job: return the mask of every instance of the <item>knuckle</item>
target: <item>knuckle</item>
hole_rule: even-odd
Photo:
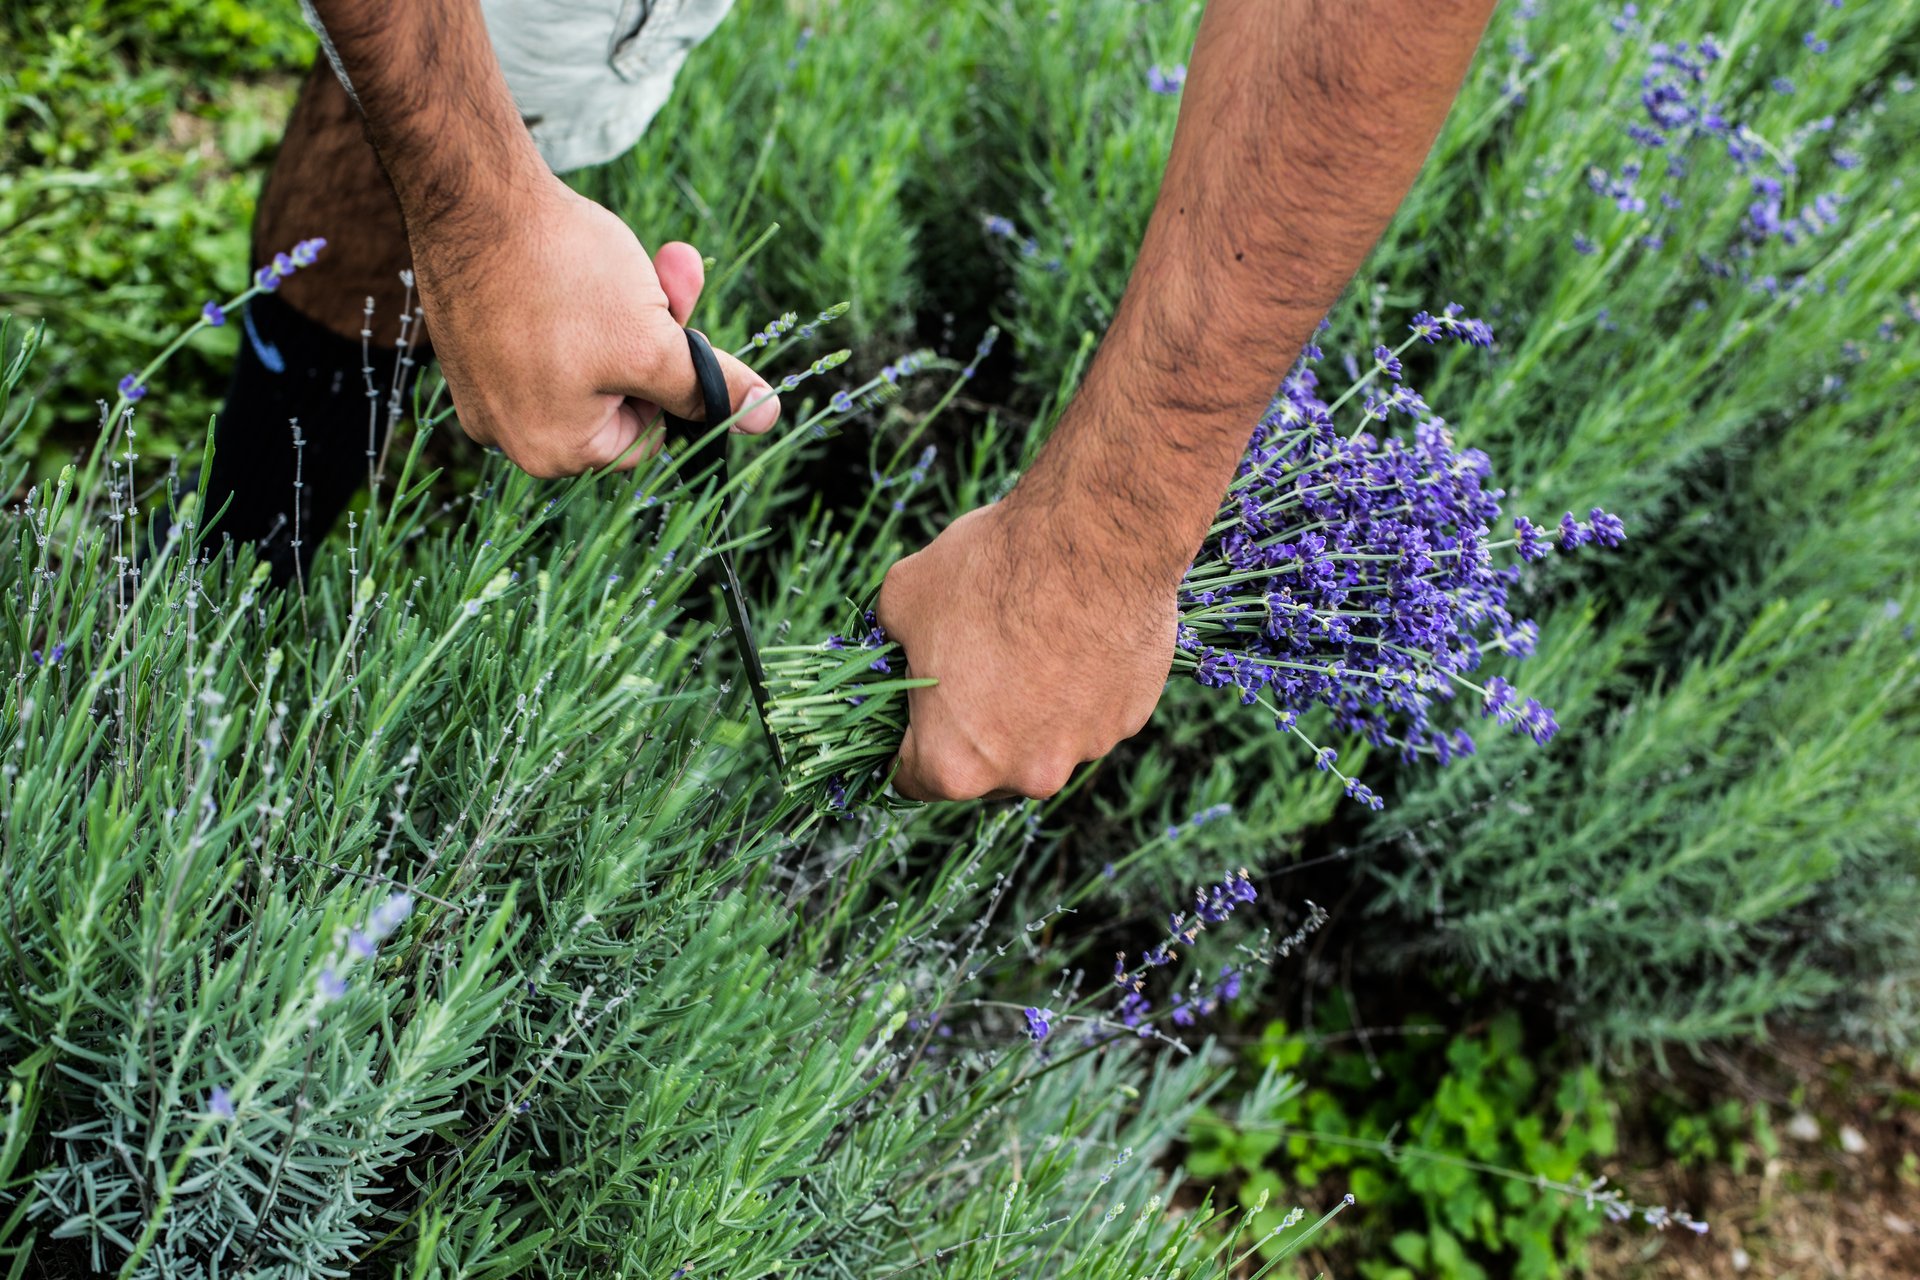
[[[917,571],[914,555],[909,555],[893,564],[885,573],[875,604],[876,613],[882,625],[897,638],[901,636],[903,627],[910,625],[908,619],[902,616],[901,610],[911,608]]]
[[[578,460],[582,470],[595,470],[607,467],[621,460],[628,450],[623,443],[616,439],[597,439],[584,448]]]
[[[936,800],[969,800],[979,798],[994,789],[995,781],[990,772],[977,764],[944,759],[933,762],[926,772],[924,780],[927,790]]]
[[[1037,799],[1047,799],[1058,793],[1071,778],[1075,764],[1061,759],[1048,759],[1031,764],[1023,770],[1018,781],[1017,789],[1024,795]]]
[[[516,464],[536,479],[549,480],[561,478],[569,473],[558,457],[547,453],[537,453],[527,457],[525,461],[516,460]]]
[[[920,581],[924,552],[916,551],[897,560],[887,571],[883,578],[883,588],[902,594],[910,593]]]

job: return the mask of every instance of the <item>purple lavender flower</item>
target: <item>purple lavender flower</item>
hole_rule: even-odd
[[[832,811],[845,813],[849,806],[849,799],[844,778],[835,776],[828,779],[826,784],[827,802]]]
[[[316,990],[323,1003],[329,1003],[343,997],[346,991],[346,981],[330,966],[326,966],[321,969],[316,981]]]
[[[1524,516],[1516,516],[1513,523],[1516,531],[1516,548],[1523,560],[1534,563],[1548,555],[1552,545],[1545,532]]]
[[[1594,545],[1611,549],[1622,545],[1625,539],[1625,527],[1620,518],[1596,507],[1589,512],[1589,539]]]
[[[1052,1010],[1029,1006],[1024,1009],[1027,1034],[1033,1042],[1044,1041],[1051,1033],[1051,1025],[1055,1015]]]
[[[1571,512],[1566,512],[1559,525],[1560,545],[1565,550],[1577,549],[1589,540],[1589,531],[1577,521]]]
[[[765,329],[756,333],[750,341],[752,346],[757,349],[770,345],[782,337],[796,326],[798,318],[796,313],[788,312],[779,317]]]
[[[1196,892],[1196,915],[1205,923],[1218,923],[1227,919],[1238,905],[1256,900],[1257,894],[1245,870],[1226,877],[1218,886]]]
[[[136,374],[130,373],[122,377],[118,384],[118,389],[121,395],[129,401],[137,401],[145,397],[147,393],[147,387],[139,382]]]
[[[1192,815],[1185,824],[1177,823],[1170,824],[1165,830],[1165,836],[1170,840],[1178,839],[1185,833],[1231,815],[1233,809],[1231,804],[1222,803],[1210,806]]]
[[[1378,811],[1384,808],[1384,800],[1358,779],[1348,778],[1345,784],[1345,793],[1347,797],[1372,810]]]
[[[1518,721],[1520,729],[1529,735],[1537,744],[1544,745],[1557,733],[1558,727],[1553,712],[1534,699],[1529,697],[1523,706]]]
[[[1546,556],[1556,539],[1524,517],[1514,520],[1512,541],[1494,540],[1502,493],[1490,485],[1491,463],[1481,451],[1458,448],[1444,425],[1404,381],[1358,409],[1376,419],[1397,410],[1415,421],[1411,440],[1336,427],[1311,360],[1290,375],[1255,433],[1219,515],[1218,528],[1182,584],[1175,664],[1204,686],[1227,688],[1274,713],[1279,729],[1304,738],[1297,715],[1316,706],[1329,712],[1334,727],[1406,758],[1446,762],[1474,753],[1472,735],[1434,722],[1460,688],[1480,689],[1470,678],[1489,649],[1524,658],[1537,646],[1537,628],[1508,609],[1520,564],[1496,564],[1493,551],[1510,545],[1524,562]],[[1491,344],[1491,330],[1456,304],[1414,317],[1411,341]],[[1535,704],[1510,711],[1511,687],[1496,678],[1487,713],[1543,742],[1555,731],[1550,711]],[[1584,524],[1568,514],[1557,533],[1561,547],[1617,546],[1626,532],[1618,518],[1596,508]],[[1385,803],[1374,790],[1343,773],[1336,750],[1309,742],[1316,768],[1337,775],[1349,797],[1374,809]]]
[[[1010,239],[1016,236],[1017,232],[1015,225],[1010,219],[1000,215],[985,215],[982,220],[983,229],[988,236],[993,238]]]
[[[962,379],[969,380],[975,376],[981,362],[990,355],[996,344],[998,335],[998,328],[989,326],[977,344],[975,352],[972,358],[962,371],[961,375]]]
[[[1399,348],[1377,347],[1358,385],[1330,403],[1322,397],[1319,346],[1310,342],[1250,439],[1208,541],[1181,582],[1174,665],[1203,686],[1231,689],[1243,704],[1263,707],[1279,731],[1304,739],[1317,769],[1333,774],[1354,801],[1378,810],[1382,796],[1340,769],[1338,751],[1308,739],[1300,716],[1317,708],[1339,733],[1354,735],[1401,758],[1446,763],[1475,753],[1473,735],[1441,720],[1462,689],[1483,692],[1473,676],[1488,652],[1524,659],[1537,648],[1538,627],[1508,607],[1524,566],[1555,548],[1619,546],[1626,533],[1619,519],[1595,507],[1584,524],[1569,512],[1555,531],[1515,517],[1511,539],[1495,536],[1503,492],[1491,484],[1492,466],[1484,452],[1460,447],[1405,376],[1399,357],[1414,343],[1493,346],[1493,328],[1452,302],[1437,313],[1419,312]],[[1485,694],[1485,714],[1543,743],[1557,730],[1550,710],[1496,679]],[[1174,962],[1174,946],[1231,910],[1244,883],[1231,880],[1201,894],[1192,921],[1143,956],[1141,971]],[[827,637],[824,650],[861,650],[870,670],[888,674],[898,665],[890,641],[869,612],[848,635]],[[1406,436],[1375,434],[1368,426],[1400,414],[1411,420]],[[1336,411],[1353,401],[1357,426],[1336,426]],[[1514,548],[1514,563],[1496,562],[1497,551]],[[1170,841],[1184,830],[1177,821],[1165,829]],[[875,742],[875,758],[887,755],[889,743]]]
[[[350,955],[357,959],[370,959],[375,953],[378,945],[365,931],[353,930],[348,935],[347,948]]]
[[[215,1086],[208,1094],[206,1108],[207,1113],[224,1120],[232,1120],[235,1116],[235,1108],[230,1092],[223,1086]]]
[[[1512,724],[1518,717],[1513,708],[1515,692],[1511,684],[1502,677],[1496,675],[1490,678],[1484,687],[1483,704],[1483,715],[1496,719],[1502,724]]]
[[[1125,993],[1114,1009],[1114,1017],[1125,1026],[1147,1032],[1143,1024],[1152,1004],[1144,992],[1150,970],[1171,965],[1176,958],[1175,945],[1191,945],[1203,929],[1226,920],[1238,906],[1258,900],[1257,892],[1245,869],[1227,874],[1218,885],[1204,887],[1196,891],[1196,908],[1192,918],[1184,913],[1172,913],[1168,938],[1143,953],[1138,967],[1129,967],[1126,952],[1118,953],[1113,973],[1115,984]],[[1178,993],[1171,998],[1171,1018],[1177,1025],[1192,1025],[1195,1018],[1212,1012],[1221,1000],[1239,995],[1240,978],[1230,965],[1221,969],[1221,981],[1209,995],[1192,1001]]]
[[[1153,93],[1165,96],[1174,96],[1180,93],[1186,81],[1187,67],[1183,64],[1172,64],[1167,66],[1155,65],[1149,69],[1147,77],[1148,88]]]
[[[923,369],[930,357],[926,351],[910,353],[897,362],[883,367],[880,375],[892,386],[897,387],[900,379],[917,373]]]
[[[367,926],[367,931],[375,942],[383,940],[397,929],[411,913],[414,903],[412,895],[402,892],[392,894],[373,911]]]
[[[325,239],[316,237],[299,241],[291,252],[276,253],[272,260],[254,272],[254,281],[257,288],[267,292],[275,291],[284,280],[303,268],[313,265],[328,243]],[[208,323],[218,323],[210,319]]]
[[[203,304],[201,315],[203,322],[210,327],[222,327],[226,321],[225,311],[217,302],[210,300]]]

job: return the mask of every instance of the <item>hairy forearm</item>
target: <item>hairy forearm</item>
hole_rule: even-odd
[[[1384,229],[1422,165],[1471,59],[1495,0],[1211,0],[1200,26],[1164,183],[1123,301],[1082,392],[1022,487],[1028,499],[1081,513],[1073,536],[1101,544],[1111,572],[1177,577],[1198,548],[1251,429],[1295,356]]]
[[[483,236],[549,176],[520,118],[495,57],[477,0],[310,0],[311,10],[324,29],[338,65],[365,118],[370,137],[398,197],[411,236],[429,235],[441,243],[457,243],[462,236]]]

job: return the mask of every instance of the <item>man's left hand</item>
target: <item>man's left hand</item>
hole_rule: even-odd
[[[939,684],[910,691],[910,720],[893,785],[908,798],[945,801],[1011,795],[1045,798],[1062,789],[1078,764],[1098,758],[1144,727],[1163,690],[1171,665],[1175,637],[1177,576],[1120,569],[1110,552],[1138,551],[1138,547],[1101,547],[1093,532],[1107,522],[1081,520],[1072,505],[1023,500],[1018,490],[1001,503],[962,515],[923,550],[896,562],[886,577],[876,608],[878,621],[907,653],[909,675],[936,678]]]

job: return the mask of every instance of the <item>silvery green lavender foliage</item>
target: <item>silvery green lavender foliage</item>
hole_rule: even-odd
[[[1381,248],[1383,289],[1415,288],[1431,268],[1413,241],[1439,217],[1467,230],[1446,260],[1482,270],[1505,337],[1491,378],[1474,369],[1460,414],[1466,438],[1501,457],[1510,484],[1529,504],[1569,500],[1597,475],[1623,476],[1616,500],[1636,533],[1631,549],[1536,602],[1550,638],[1534,665],[1588,731],[1545,760],[1490,744],[1467,766],[1402,789],[1369,838],[1385,842],[1378,909],[1419,924],[1391,964],[1457,962],[1496,980],[1549,981],[1566,1024],[1610,1049],[1661,1052],[1798,1021],[1897,1047],[1920,1036],[1920,952],[1909,924],[1920,907],[1910,819],[1917,803],[1912,573],[1916,526],[1896,513],[1919,472],[1910,389],[1919,366],[1920,196],[1911,179],[1920,105],[1914,78],[1920,4],[1883,5],[1609,5],[1605,55],[1588,54],[1591,16],[1562,6],[1504,7],[1476,83],[1484,110],[1453,125],[1406,220]],[[1632,174],[1629,198],[1594,189]],[[1496,104],[1503,78],[1527,87]],[[1471,181],[1473,154],[1498,156]]]
[[[1908,818],[1920,805],[1909,626],[1915,525],[1889,496],[1916,483],[1912,389],[1920,328],[1920,190],[1912,181],[1920,126],[1920,3],[1799,0],[1537,3],[1500,4],[1461,96],[1412,192],[1331,322],[1329,350],[1391,345],[1405,301],[1463,289],[1500,332],[1494,351],[1440,350],[1418,368],[1419,387],[1452,420],[1460,445],[1488,452],[1517,511],[1581,510],[1598,483],[1634,538],[1610,557],[1535,565],[1517,595],[1543,626],[1527,678],[1578,732],[1544,753],[1505,734],[1479,735],[1475,756],[1444,770],[1366,768],[1391,805],[1332,837],[1304,784],[1273,781],[1271,737],[1260,717],[1210,712],[1197,689],[1170,688],[1155,743],[1107,766],[1104,803],[1154,821],[1168,796],[1229,800],[1274,843],[1341,841],[1377,886],[1364,910],[1398,925],[1369,931],[1376,970],[1458,971],[1545,992],[1567,1028],[1613,1051],[1662,1051],[1798,1021],[1897,1046],[1920,1037],[1920,888]],[[1082,48],[1137,44],[1139,69],[1182,54],[1193,14],[1177,5],[1115,11],[1087,4],[996,55],[988,83],[1032,88],[1001,106],[1007,182],[976,205],[1006,218],[1011,235],[982,237],[1014,281],[1000,316],[1033,384],[1071,388],[1078,344],[1110,317],[1156,192],[1175,112],[1132,73],[1089,83],[1070,74]],[[1336,742],[1344,764],[1369,751],[1363,738]]]
[[[293,590],[265,593],[262,567],[200,544],[197,493],[182,497],[160,536],[135,442],[165,396],[122,397],[86,463],[41,480],[7,460],[14,501],[0,526],[6,689],[0,704],[0,875],[8,910],[0,1004],[0,1258],[133,1276],[894,1275],[937,1257],[948,1275],[1213,1275],[1245,1255],[1232,1221],[1168,1205],[1157,1160],[1214,1073],[1166,1031],[1033,1041],[1022,1008],[1058,1007],[1090,1030],[1112,1021],[1068,976],[1089,971],[1070,945],[1011,915],[1038,825],[1017,808],[947,828],[912,866],[914,815],[823,825],[768,787],[706,569],[722,509],[757,513],[844,405],[884,404],[888,379],[877,376],[744,452],[728,488],[681,474],[674,449],[626,473],[545,486],[494,462],[475,488],[440,500],[420,460],[441,413],[424,393],[370,499]],[[823,562],[893,526],[885,506],[871,523],[802,534]],[[18,420],[30,340],[0,379],[0,429]],[[779,571],[808,610],[845,566]],[[1313,1222],[1295,1217],[1280,1245],[1304,1243]],[[838,364],[807,362],[789,388]]]
[[[1204,686],[1235,689],[1244,704],[1262,706],[1280,730],[1305,742],[1316,768],[1337,775],[1347,795],[1375,810],[1384,803],[1370,787],[1340,768],[1336,749],[1316,743],[1298,723],[1306,712],[1325,710],[1333,727],[1414,760],[1446,764],[1476,750],[1468,729],[1436,723],[1435,715],[1466,689],[1482,716],[1545,745],[1559,728],[1551,710],[1498,675],[1473,679],[1487,652],[1527,658],[1537,645],[1538,627],[1507,608],[1523,562],[1586,546],[1618,547],[1626,537],[1622,521],[1597,507],[1582,521],[1569,512],[1550,530],[1516,516],[1508,538],[1494,535],[1502,493],[1485,485],[1493,470],[1485,452],[1461,448],[1405,378],[1401,357],[1414,344],[1493,345],[1492,328],[1452,303],[1437,316],[1419,312],[1399,348],[1376,347],[1371,367],[1331,404],[1318,396],[1320,349],[1311,344],[1254,432],[1205,544],[1181,582],[1174,668]],[[904,723],[905,678],[905,656],[865,610],[852,634],[779,651],[772,666],[773,726],[785,742],[791,794],[834,813],[882,796]],[[1416,424],[1411,442],[1369,431],[1397,414]],[[1343,431],[1334,416],[1344,408],[1355,422]]]

